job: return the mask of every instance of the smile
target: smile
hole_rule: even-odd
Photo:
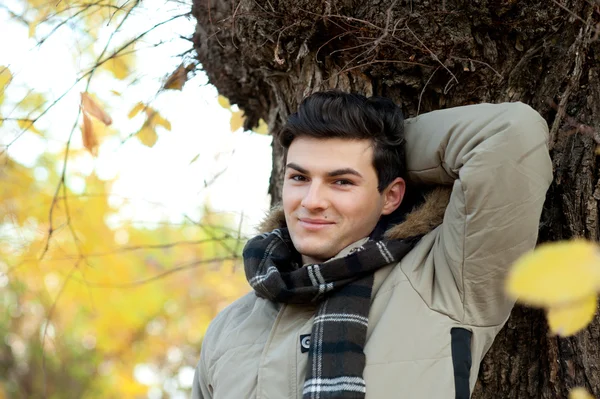
[[[329,226],[331,226],[335,224],[335,223],[325,220],[320,219],[316,219],[300,218],[299,223],[304,229],[314,231],[321,230]]]

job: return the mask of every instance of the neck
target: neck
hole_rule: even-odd
[[[302,261],[303,265],[318,264],[322,263],[326,260],[319,259],[304,255],[302,255]]]

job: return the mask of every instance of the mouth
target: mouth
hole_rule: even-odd
[[[315,231],[324,229],[335,224],[336,223],[323,219],[298,218],[300,219],[298,219],[300,225],[305,229],[308,230]]]

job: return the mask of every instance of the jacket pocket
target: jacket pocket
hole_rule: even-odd
[[[470,385],[469,381],[472,362],[471,351],[471,342],[472,332],[463,328],[451,328],[451,349],[454,373],[455,391],[455,399],[470,399]]]

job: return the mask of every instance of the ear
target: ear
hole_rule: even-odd
[[[384,190],[382,194],[383,195],[384,203],[381,214],[384,215],[388,215],[395,211],[400,205],[404,196],[406,188],[406,184],[403,178],[398,177],[389,184]]]

